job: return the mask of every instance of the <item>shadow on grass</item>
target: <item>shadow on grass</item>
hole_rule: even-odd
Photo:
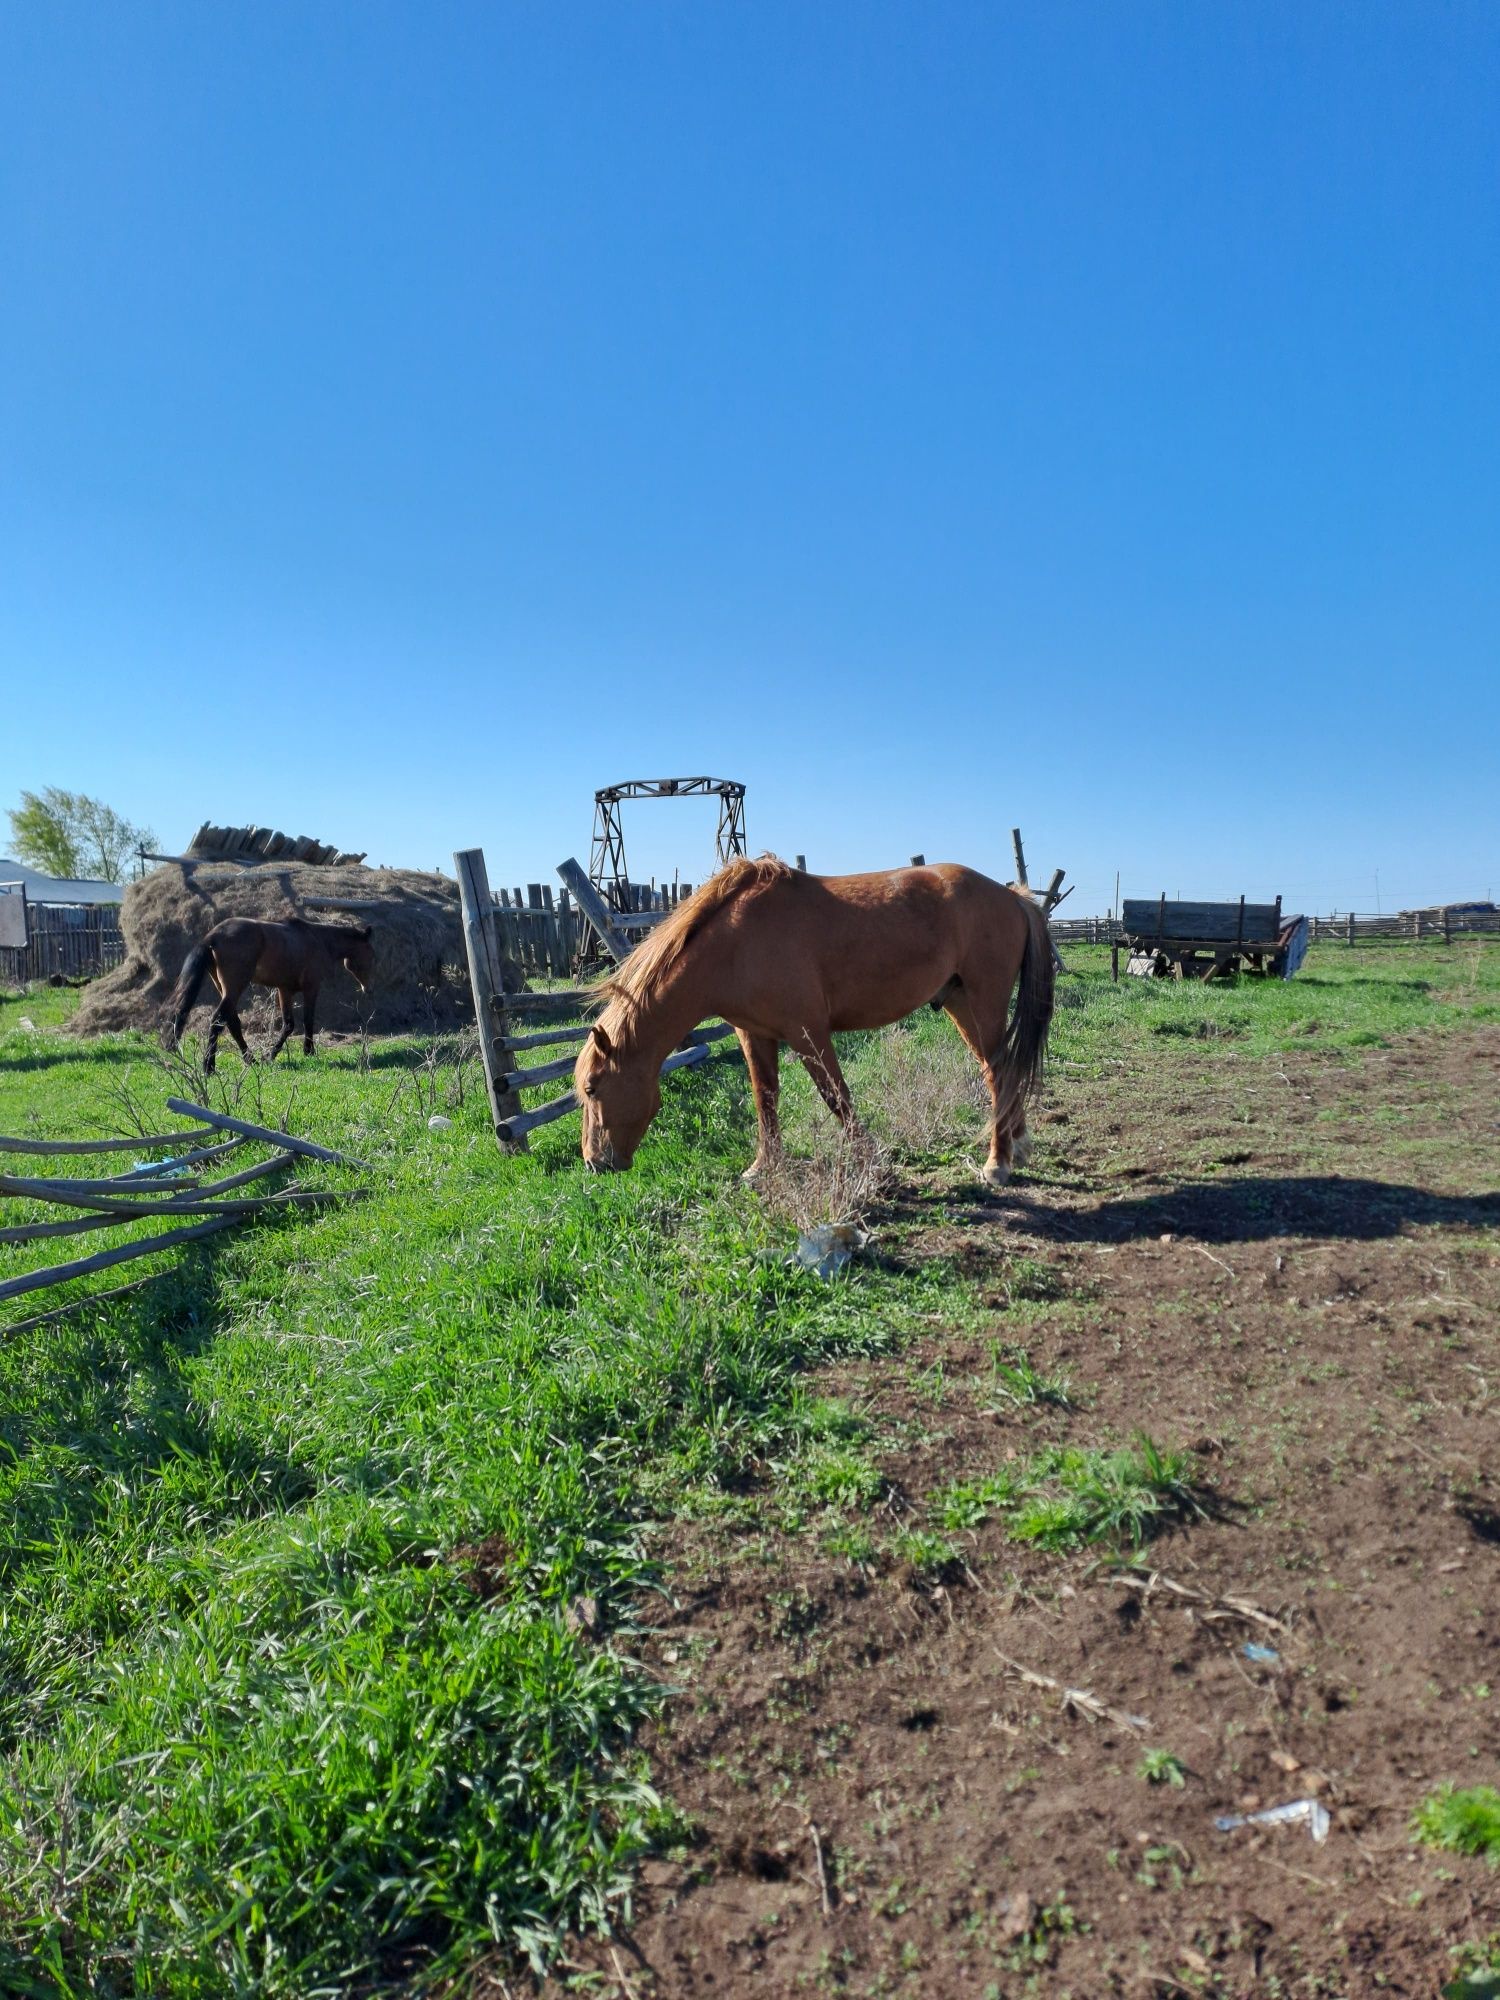
[[[141,1047],[101,1048],[98,1043],[79,1040],[70,1045],[60,1042],[22,1055],[0,1054],[0,1070],[11,1072],[26,1072],[43,1070],[69,1063],[141,1063],[146,1052]]]
[[[182,1505],[202,1521],[279,1511],[306,1498],[316,1484],[311,1472],[196,1401],[185,1365],[212,1346],[222,1327],[215,1263],[223,1238],[185,1250],[174,1267],[124,1299],[13,1336],[14,1341],[40,1343],[40,1365],[0,1417],[0,1453],[10,1469],[32,1468],[13,1492],[5,1533],[0,1538],[0,1586],[50,1559],[57,1543],[83,1541],[126,1496],[134,1507],[167,1478],[182,1491]],[[38,1310],[47,1310],[46,1294],[34,1295]]]
[[[1165,1192],[1105,1203],[1093,1210],[1057,1209],[1028,1198],[1023,1188],[999,1196],[992,1206],[1014,1208],[1033,1232],[1062,1239],[1115,1242],[1173,1234],[1213,1243],[1247,1242],[1298,1236],[1369,1240],[1392,1237],[1408,1227],[1500,1228],[1500,1194],[1442,1195],[1409,1185],[1341,1176],[1286,1176],[1190,1183]]]

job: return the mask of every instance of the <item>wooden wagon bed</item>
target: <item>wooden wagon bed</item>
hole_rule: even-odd
[[[1122,948],[1127,954],[1127,972],[1133,975],[1207,979],[1242,971],[1289,979],[1300,965],[1306,950],[1308,923],[1303,915],[1283,917],[1279,895],[1273,904],[1249,904],[1243,896],[1235,903],[1169,901],[1164,895],[1155,900],[1125,899],[1122,911],[1122,934],[1111,947],[1112,975],[1118,981]]]

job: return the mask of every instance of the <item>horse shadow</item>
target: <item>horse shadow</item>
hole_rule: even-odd
[[[1046,1238],[1114,1243],[1148,1239],[1169,1233],[1208,1243],[1246,1243],[1293,1237],[1324,1237],[1363,1242],[1393,1237],[1410,1227],[1442,1227],[1481,1230],[1500,1228],[1500,1193],[1445,1195],[1410,1185],[1334,1175],[1239,1178],[1189,1183],[1161,1192],[1104,1202],[1092,1210],[1055,1207],[1021,1186],[994,1197],[994,1204],[1013,1208],[1031,1231]]]

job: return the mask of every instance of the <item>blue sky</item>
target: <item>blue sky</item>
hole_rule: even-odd
[[[1500,12],[1484,4],[775,4],[328,4],[49,5],[0,14],[0,809],[44,783],[97,792],[176,846],[205,818],[275,824],[418,866],[481,843],[497,880],[536,880],[587,844],[596,783],[699,770],[746,780],[750,840],[832,870],[899,864],[914,850],[1008,874],[1010,825],[1023,825],[1034,875],[1065,864],[1085,913],[1124,893],[1280,894],[1303,908],[1396,903],[1499,892]],[[712,852],[711,807],[638,807],[626,824],[633,870],[701,877]]]

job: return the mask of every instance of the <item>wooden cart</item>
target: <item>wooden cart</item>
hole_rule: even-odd
[[[1270,905],[1251,905],[1242,896],[1237,903],[1168,901],[1164,894],[1155,901],[1126,899],[1122,911],[1122,933],[1111,946],[1112,976],[1118,981],[1122,948],[1126,954],[1129,975],[1208,979],[1241,971],[1290,979],[1302,962],[1307,945],[1308,921],[1301,915],[1282,918],[1280,896]]]

